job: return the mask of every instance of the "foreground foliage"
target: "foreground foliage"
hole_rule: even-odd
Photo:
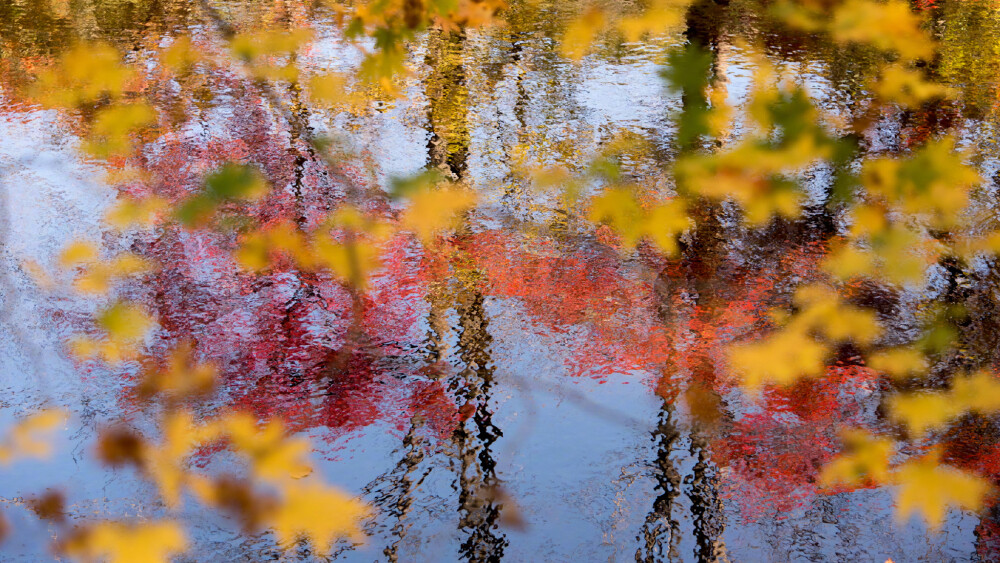
[[[815,274],[787,293],[786,306],[772,311],[761,337],[726,345],[724,354],[744,391],[753,395],[830,376],[830,364],[849,356],[890,378],[899,389],[883,403],[893,426],[843,429],[844,451],[821,470],[821,484],[830,489],[888,484],[896,486],[900,517],[918,513],[934,528],[943,523],[948,507],[979,510],[993,490],[988,477],[946,462],[937,439],[964,416],[992,416],[1000,407],[1000,386],[992,369],[969,358],[942,378],[932,369],[957,348],[958,303],[927,304],[918,335],[906,340],[886,338],[887,313],[860,300],[859,286],[901,292],[924,284],[932,268],[953,271],[1000,251],[1000,231],[975,220],[974,193],[983,181],[953,136],[925,139],[897,155],[866,155],[861,140],[880,111],[944,103],[960,94],[936,81],[932,69],[940,50],[921,14],[902,1],[851,0],[830,3],[784,0],[759,9],[780,26],[817,35],[838,48],[868,50],[877,62],[866,85],[869,107],[848,121],[824,112],[800,83],[779,74],[749,42],[741,46],[757,60],[753,91],[745,109],[747,123],[739,123],[713,66],[712,50],[691,36],[668,56],[663,78],[684,103],[676,118],[675,157],[654,175],[638,178],[624,170],[627,157],[645,152],[651,141],[623,134],[581,167],[526,149],[514,162],[521,180],[558,201],[559,222],[593,233],[624,256],[650,252],[667,261],[696,254],[715,210],[734,209],[749,232],[801,218],[808,203],[806,171],[829,169],[827,206],[844,217],[848,227],[831,238]],[[110,183],[143,182],[143,151],[170,137],[207,80],[239,81],[287,126],[301,153],[315,155],[344,188],[343,200],[322,217],[262,220],[261,211],[277,197],[266,169],[235,154],[203,173],[199,190],[176,197],[147,190],[128,191],[105,220],[120,231],[218,232],[229,239],[231,256],[249,275],[287,267],[336,280],[352,298],[351,336],[327,363],[333,378],[362,339],[366,290],[385,261],[386,241],[414,237],[428,255],[441,257],[474,283],[475,275],[450,243],[484,197],[464,183],[461,149],[470,132],[449,113],[460,111],[462,93],[453,85],[437,91],[442,157],[417,176],[398,180],[385,192],[373,190],[347,168],[357,159],[334,139],[314,134],[306,117],[311,106],[337,112],[363,112],[370,102],[404,96],[408,45],[427,34],[461,38],[479,28],[507,26],[506,16],[530,14],[533,6],[487,0],[284,3],[282,10],[250,10],[249,24],[210,2],[190,0],[184,8],[205,24],[202,34],[164,33],[129,51],[92,37],[73,37],[73,45],[58,53],[20,53],[22,64],[5,67],[5,72],[30,74],[22,99],[58,109],[75,122],[85,152],[106,162]],[[248,532],[270,530],[284,549],[305,540],[316,553],[328,553],[340,537],[361,541],[370,508],[312,474],[308,441],[290,434],[282,421],[229,410],[205,416],[198,408],[216,388],[216,366],[198,360],[190,343],[177,338],[166,355],[151,351],[157,315],[115,294],[118,286],[156,272],[159,265],[136,252],[105,255],[96,240],[78,240],[66,247],[55,265],[25,264],[41,286],[109,296],[108,304],[93,319],[92,329],[68,343],[78,360],[142,365],[135,396],[155,415],[158,434],[144,434],[125,426],[105,429],[97,453],[107,465],[131,467],[156,487],[168,509],[192,501],[234,516]],[[56,504],[38,515],[62,521],[57,551],[76,560],[165,561],[188,547],[182,522],[98,520],[70,526]],[[579,61],[612,40],[641,41],[680,32],[703,3],[655,0],[634,11],[594,2],[571,15],[561,33],[560,56]],[[297,63],[317,37],[308,21],[328,22],[367,53],[355,71],[306,75]],[[61,426],[67,414],[47,410],[24,418],[0,444],[0,462],[49,453],[41,434]],[[200,474],[188,461],[201,451],[228,449],[243,461],[241,472],[222,475]],[[712,420],[719,407],[692,381],[683,398],[700,419]],[[436,65],[455,64],[442,54]]]

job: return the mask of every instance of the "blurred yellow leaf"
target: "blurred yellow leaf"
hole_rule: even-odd
[[[909,4],[901,0],[890,0],[886,2],[879,2],[872,0],[847,0],[838,7],[830,24],[830,29],[834,38],[841,42],[854,42],[868,44],[883,50],[895,52],[906,59],[921,59],[930,60],[934,52],[934,45],[930,38],[921,29],[921,19],[911,9]]]
[[[839,280],[848,280],[855,277],[862,277],[871,275],[875,273],[874,257],[868,252],[849,244],[843,244],[831,252],[825,259],[823,263],[823,269]]]
[[[609,224],[621,238],[624,246],[629,249],[634,248],[641,238],[648,237],[660,250],[669,255],[676,253],[677,247],[676,237],[692,226],[684,200],[676,198],[644,210],[631,191],[626,189],[608,189],[592,200],[588,217],[590,221]]]
[[[121,64],[121,58],[118,52],[111,46],[101,43],[89,44],[83,43],[75,46],[65,52],[56,66],[40,73],[36,85],[42,99],[46,104],[58,106],[74,106],[93,103],[105,96],[117,99],[124,91],[127,83],[134,78],[135,73]]]
[[[326,268],[355,287],[360,289],[365,287],[369,273],[376,269],[380,266],[378,249],[370,244],[358,241],[347,243],[338,242],[329,237],[319,237],[314,241],[313,254],[317,263]]]
[[[952,91],[945,86],[928,81],[920,70],[903,67],[895,63],[883,69],[874,87],[875,93],[884,100],[898,103],[904,107],[916,109],[922,104],[933,99],[945,98],[952,95]]]
[[[342,537],[360,537],[359,522],[369,514],[366,506],[352,497],[333,488],[314,482],[290,482],[283,487],[284,499],[278,509],[271,515],[270,526],[274,531],[280,544],[287,549],[293,547],[298,539],[308,540],[318,554],[326,555],[335,540]]]
[[[592,8],[571,22],[566,29],[560,48],[560,52],[564,56],[573,60],[580,60],[589,50],[598,32],[605,26],[606,16],[604,12],[597,8]]]
[[[130,103],[132,104],[114,105],[101,110],[94,119],[90,135],[83,148],[92,154],[99,157],[105,157],[113,155],[126,155],[132,152],[132,147],[130,135],[137,130],[152,124],[156,122],[156,115],[152,107],[144,103]]]
[[[793,383],[803,377],[813,377],[823,374],[826,359],[830,352],[828,347],[816,341],[807,334],[797,330],[783,330],[756,343],[731,346],[728,350],[729,363],[742,375],[742,384],[750,390],[769,383],[783,385]]]
[[[621,18],[617,25],[628,41],[635,42],[647,34],[663,34],[675,30],[684,22],[685,13],[689,3],[681,0],[656,0],[638,16]]]
[[[167,201],[155,196],[139,200],[128,198],[120,200],[106,215],[105,219],[110,225],[118,229],[122,230],[136,226],[146,226],[152,224],[160,214],[166,211],[169,205]]]
[[[90,562],[103,561],[107,563],[170,563],[173,555],[184,552],[187,548],[187,542],[183,531],[177,523],[169,521],[160,521],[136,524],[111,521],[104,521],[86,527],[76,533],[64,546],[66,555],[78,561]]]
[[[161,52],[161,61],[165,67],[176,73],[181,73],[187,71],[199,58],[199,52],[193,45],[189,36],[182,36],[174,39],[170,46]]]
[[[267,422],[263,427],[259,427],[254,419],[246,414],[235,414],[226,420],[226,430],[235,449],[249,459],[254,474],[260,479],[276,482],[304,477],[313,471],[307,460],[311,448],[308,440],[290,438],[280,420],[274,419]]]
[[[843,432],[841,436],[846,450],[822,468],[819,480],[822,486],[827,487],[834,485],[854,486],[866,478],[879,483],[888,481],[890,459],[895,448],[892,439],[876,438],[861,430],[851,429]]]
[[[894,377],[899,378],[915,374],[923,373],[927,368],[927,363],[923,354],[916,350],[909,348],[896,348],[898,349],[885,350],[871,355],[868,359],[868,365],[876,370],[884,372]]]
[[[948,508],[952,506],[972,511],[978,510],[982,505],[983,499],[990,489],[989,483],[980,478],[951,467],[940,465],[939,453],[935,452],[919,459],[907,462],[898,469],[895,476],[898,487],[897,499],[899,520],[904,521],[913,513],[919,513],[925,518],[930,528],[938,529],[943,522]]]
[[[62,267],[67,268],[73,267],[80,264],[92,262],[99,258],[99,252],[96,246],[92,243],[84,241],[74,241],[67,245],[60,254],[59,258],[59,262]]]
[[[400,218],[400,222],[403,228],[413,232],[425,245],[429,244],[438,233],[455,227],[461,219],[462,215],[476,204],[477,199],[474,193],[454,187],[444,187],[419,190],[409,195],[410,205]]]
[[[57,409],[46,409],[27,416],[18,422],[0,441],[0,464],[6,464],[18,458],[45,458],[51,455],[52,448],[50,442],[51,434],[68,420],[67,412]]]
[[[131,305],[124,302],[119,302],[101,312],[97,317],[97,324],[107,332],[111,340],[122,342],[132,342],[142,339],[153,325],[153,320],[138,305]]]
[[[201,395],[211,391],[214,386],[216,378],[216,369],[213,364],[197,362],[193,357],[193,346],[189,340],[178,345],[170,355],[166,366],[162,369],[149,370],[145,375],[139,389],[142,394],[147,396],[162,393],[175,397],[184,397]]]
[[[990,414],[1000,409],[1000,384],[994,376],[986,372],[980,372],[975,374],[955,378],[950,391],[928,393],[922,392],[895,395],[889,399],[889,408],[893,418],[906,424],[913,436],[920,436],[927,430],[942,427],[952,420],[967,412]]]
[[[331,73],[329,74],[313,76],[309,81],[309,93],[311,98],[315,101],[326,106],[335,106],[340,104],[346,100],[348,95],[348,90],[347,79],[345,75],[338,73]]]

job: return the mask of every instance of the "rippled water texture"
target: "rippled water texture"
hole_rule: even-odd
[[[378,508],[364,545],[339,544],[334,559],[422,561],[700,561],[942,561],[998,558],[998,512],[951,512],[941,532],[930,534],[920,522],[896,522],[891,488],[865,488],[833,494],[817,490],[816,474],[839,449],[838,427],[877,420],[885,386],[873,372],[844,358],[825,378],[752,398],[741,393],[721,354],[726,343],[758,334],[767,310],[815,272],[828,235],[841,221],[818,207],[799,220],[748,233],[730,210],[720,209],[696,256],[677,262],[642,252],[627,254],[569,223],[552,197],[531,190],[510,164],[523,157],[580,165],[618,135],[629,132],[655,140],[654,157],[625,164],[638,179],[673,155],[674,114],[682,102],[659,77],[667,48],[693,38],[713,47],[715,70],[734,107],[746,102],[754,63],[736,34],[760,41],[769,60],[804,83],[826,111],[845,116],[864,103],[858,74],[869,64],[861,53],[836,52],[807,36],[787,37],[762,25],[744,3],[707,4],[685,34],[640,44],[607,44],[577,65],[558,57],[553,40],[574,3],[535,3],[511,14],[507,27],[450,35],[428,31],[411,48],[402,98],[370,102],[356,111],[308,113],[313,131],[337,136],[358,155],[344,173],[367,189],[386,190],[392,178],[433,167],[479,191],[485,202],[449,241],[450,255],[428,253],[409,236],[392,239],[364,299],[363,339],[337,374],[328,370],[351,325],[351,295],[328,276],[281,268],[260,277],[241,273],[228,254],[225,235],[177,229],[116,234],[100,221],[122,192],[179,198],[195,189],[204,173],[228,158],[261,163],[276,192],[252,212],[263,222],[286,218],[312,225],[345,198],[343,181],[328,174],[246,79],[235,74],[193,78],[188,99],[164,88],[161,102],[182,116],[176,128],[144,147],[141,159],[153,185],[107,187],[104,166],[81,156],[75,131],[60,114],[21,102],[14,93],[31,58],[48,56],[75,34],[110,40],[124,50],[141,50],[177,33],[208,34],[198,14],[171,0],[90,1],[75,20],[32,0],[5,0],[0,8],[0,37],[22,60],[0,63],[0,164],[5,224],[0,281],[4,323],[0,328],[0,427],[41,404],[66,405],[75,416],[50,462],[21,462],[3,470],[0,497],[13,529],[0,559],[45,560],[48,530],[22,508],[21,495],[66,483],[72,514],[151,517],[164,512],[154,492],[128,471],[98,468],[90,454],[98,427],[123,416],[138,426],[151,424],[129,391],[137,371],[69,360],[63,344],[105,300],[41,290],[21,266],[26,259],[49,265],[67,241],[98,236],[108,251],[130,250],[158,259],[163,269],[121,291],[154,311],[161,328],[148,344],[154,351],[191,337],[200,355],[220,363],[224,387],[205,413],[229,406],[286,418],[293,431],[312,438],[323,475]],[[881,115],[867,140],[869,153],[893,152],[946,126],[957,127],[963,145],[980,150],[976,164],[986,179],[995,176],[995,79],[1000,18],[993,2],[941,0],[932,6],[946,54],[940,73],[964,93],[960,106]],[[280,557],[268,538],[240,536],[232,523],[189,507],[194,561],[266,560]],[[318,25],[318,39],[298,62],[306,69],[353,69],[362,55],[332,28]],[[809,170],[812,204],[827,198],[826,169]],[[230,17],[256,4],[217,4]],[[224,468],[228,460],[208,455],[195,463]],[[972,444],[972,457],[994,446]]]

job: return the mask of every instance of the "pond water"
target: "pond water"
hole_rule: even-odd
[[[134,157],[147,179],[108,186],[105,165],[85,158],[71,120],[19,98],[24,62],[59,51],[68,37],[102,38],[137,53],[167,44],[180,32],[210,41],[210,24],[184,1],[88,2],[75,20],[42,2],[17,0],[0,9],[0,39],[6,47],[0,91],[0,180],[3,190],[0,352],[0,428],[42,404],[65,406],[74,414],[52,460],[19,462],[1,470],[0,499],[14,533],[1,547],[0,560],[47,560],[50,530],[23,507],[25,494],[62,485],[74,516],[153,517],[166,512],[154,491],[128,470],[106,470],[90,455],[99,427],[120,419],[148,429],[155,417],[131,395],[138,366],[114,367],[68,358],[64,344],[106,300],[39,286],[23,265],[27,259],[49,266],[68,241],[96,237],[108,251],[131,250],[157,259],[161,269],[119,290],[154,311],[160,328],[146,345],[161,352],[185,337],[222,369],[220,392],[201,412],[233,407],[284,418],[294,432],[311,438],[322,475],[376,507],[364,544],[339,543],[332,559],[423,561],[936,561],[997,560],[1000,511],[950,512],[942,529],[932,533],[918,520],[897,522],[891,486],[822,492],[816,482],[819,468],[839,451],[838,431],[844,424],[883,425],[879,402],[890,387],[876,373],[848,357],[838,359],[823,379],[755,397],[744,395],[724,359],[725,344],[761,334],[769,307],[784,303],[794,286],[815,276],[828,239],[844,222],[824,209],[829,171],[818,167],[807,172],[812,207],[799,219],[748,231],[724,205],[697,251],[670,261],[646,249],[626,253],[570,218],[550,194],[534,191],[512,163],[528,159],[582,166],[597,152],[628,133],[652,141],[651,149],[625,166],[637,179],[654,176],[676,151],[674,116],[683,102],[660,78],[667,50],[693,37],[713,47],[715,77],[737,109],[748,100],[755,60],[745,41],[759,42],[769,62],[807,87],[824,110],[843,117],[863,109],[866,56],[767,28],[748,3],[711,4],[713,23],[691,23],[687,32],[637,44],[607,42],[578,64],[561,59],[554,43],[574,3],[515,3],[508,26],[447,36],[431,30],[411,45],[399,99],[369,98],[349,111],[318,111],[299,106],[313,134],[335,136],[354,156],[332,175],[245,76],[218,71],[190,76],[191,85],[150,84],[177,122]],[[361,344],[331,373],[352,325],[351,294],[330,277],[283,267],[258,276],[243,273],[229,256],[230,235],[173,228],[117,233],[101,220],[121,194],[180,197],[195,189],[204,173],[229,158],[261,164],[275,192],[251,212],[263,222],[288,218],[312,225],[347,198],[347,183],[382,194],[395,179],[433,167],[479,191],[483,202],[440,252],[430,252],[410,236],[391,239],[365,294]],[[990,214],[997,163],[995,78],[1000,15],[992,2],[942,0],[927,7],[944,48],[939,73],[962,93],[956,104],[880,114],[864,140],[866,154],[895,153],[950,126],[986,178],[981,205]],[[267,536],[241,536],[236,525],[188,504],[182,510],[194,543],[187,559],[230,561],[311,558],[306,547],[283,557]],[[348,43],[332,25],[316,20],[317,38],[297,63],[304,69],[354,69],[365,46]],[[927,288],[903,290],[893,303],[899,331],[906,331],[910,305],[944,293],[946,284],[932,277]],[[970,465],[990,463],[996,429],[991,425],[966,452]],[[216,3],[226,17],[278,9],[268,3]],[[981,296],[996,291],[988,264],[966,276]],[[967,345],[991,361],[996,351],[994,330]],[[399,204],[373,195],[368,208],[391,215]],[[211,470],[233,463],[220,454],[194,460]]]

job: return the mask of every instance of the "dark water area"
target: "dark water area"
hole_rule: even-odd
[[[711,47],[715,77],[736,110],[746,105],[757,63],[750,40],[777,70],[806,87],[823,110],[845,119],[865,109],[864,82],[875,66],[868,54],[775,29],[747,2],[696,4],[685,31],[636,45],[610,39],[578,64],[559,57],[555,42],[575,3],[513,3],[507,26],[450,35],[429,31],[411,46],[399,99],[371,94],[347,110],[312,110],[291,91],[282,93],[315,135],[330,135],[353,154],[334,175],[245,75],[217,70],[192,72],[184,85],[148,81],[173,124],[129,162],[145,179],[108,185],[105,165],[84,157],[71,119],[23,100],[17,93],[34,62],[58,53],[75,38],[103,39],[139,56],[183,33],[210,39],[210,28],[193,3],[167,0],[52,2],[13,0],[0,5],[0,184],[3,188],[3,243],[0,252],[0,429],[42,404],[63,406],[74,414],[52,460],[1,467],[0,502],[16,534],[0,545],[0,560],[49,560],[47,527],[24,509],[24,494],[64,484],[73,517],[112,516],[150,518],[167,513],[154,489],[126,470],[106,470],[90,456],[99,427],[120,419],[148,429],[156,418],[133,394],[139,368],[73,360],[64,345],[109,298],[39,287],[22,265],[28,260],[51,265],[67,241],[96,237],[108,252],[130,250],[158,261],[160,269],[120,288],[118,295],[144,303],[160,326],[145,344],[162,354],[185,338],[221,369],[219,394],[199,407],[202,416],[232,408],[285,419],[292,433],[311,438],[322,476],[376,507],[363,544],[339,543],[331,559],[353,561],[994,561],[1000,558],[1000,509],[988,506],[981,514],[952,510],[940,532],[929,532],[920,520],[897,521],[892,486],[826,491],[817,486],[818,470],[840,451],[839,430],[846,425],[886,427],[879,405],[891,383],[845,353],[820,378],[748,397],[724,359],[726,345],[765,334],[770,307],[787,305],[795,286],[820,276],[819,263],[845,219],[825,209],[831,171],[820,164],[806,171],[809,205],[802,217],[747,230],[729,205],[700,210],[710,220],[674,259],[645,248],[626,252],[518,173],[515,163],[530,161],[581,167],[606,146],[629,134],[650,142],[622,167],[638,180],[655,178],[676,154],[674,115],[683,102],[659,76],[669,48],[692,40]],[[196,189],[205,173],[230,159],[259,163],[274,191],[244,211],[262,224],[314,225],[348,199],[348,185],[362,186],[368,211],[392,217],[400,205],[385,196],[393,180],[431,167],[477,191],[482,203],[436,251],[402,234],[387,241],[364,296],[358,343],[347,347],[356,312],[350,291],[330,276],[283,264],[261,275],[246,273],[232,259],[233,234],[173,227],[117,233],[101,220],[119,197],[156,195],[177,201]],[[929,12],[943,52],[934,72],[960,92],[957,102],[880,114],[862,142],[867,155],[896,154],[949,128],[986,180],[975,206],[986,218],[995,216],[997,96],[1000,15],[994,2],[941,0],[913,6]],[[910,331],[921,302],[956,298],[972,312],[962,350],[994,365],[996,269],[984,262],[963,273],[959,290],[937,269],[926,284],[889,295],[858,288],[900,336]],[[194,543],[184,561],[314,560],[304,548],[284,556],[266,535],[243,536],[237,526],[190,503],[180,510]],[[297,61],[300,68],[352,71],[362,59],[360,48],[316,18],[316,39]],[[998,477],[997,427],[991,422],[953,437],[949,460]],[[250,28],[279,10],[271,3],[215,2],[222,15]],[[234,464],[221,452],[193,460],[210,471]],[[287,5],[282,13],[290,22],[310,23],[308,11]],[[746,133],[737,118],[725,143]]]

